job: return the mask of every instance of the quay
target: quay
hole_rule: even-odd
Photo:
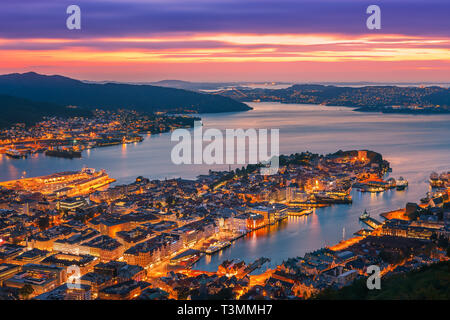
[[[370,227],[374,229],[375,229],[382,225],[382,223],[373,218],[369,216],[361,219],[359,220],[361,221]]]

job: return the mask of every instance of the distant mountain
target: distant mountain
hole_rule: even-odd
[[[443,112],[447,112],[450,105],[450,88],[435,86],[423,87],[375,86],[353,87],[342,87],[327,85],[327,86],[316,84],[305,84],[301,85],[296,85],[283,89],[255,89],[225,90],[217,93],[240,101],[273,101],[285,103],[316,104],[365,108],[360,111],[377,111],[386,106],[403,106],[407,107],[412,105],[429,106],[435,106],[441,108]]]
[[[234,86],[241,86],[237,83],[227,82],[222,83],[220,82],[193,82],[178,80],[164,80],[150,83],[152,85],[164,87],[176,88],[181,89],[196,91],[207,90],[219,90],[227,87]]]
[[[31,125],[41,120],[45,116],[73,117],[80,116],[88,117],[92,115],[92,112],[86,109],[70,108],[50,103],[33,101],[26,99],[14,97],[6,95],[0,95],[0,110],[1,114],[0,121],[0,128],[8,127],[15,123],[24,123],[28,125]]]
[[[245,104],[226,97],[171,88],[161,87],[150,85],[138,85],[114,83],[89,83],[57,75],[48,76],[31,72],[21,74],[15,73],[0,76],[0,94],[4,94],[63,105],[74,105],[85,108],[101,108],[108,109],[127,108],[145,112],[164,111],[183,113],[188,112],[210,113],[225,112],[246,111],[252,109]]]
[[[152,84],[152,85],[165,87],[180,88],[184,89],[187,87],[192,87],[190,86],[197,84],[188,81],[178,80],[162,80],[160,81],[150,83]]]

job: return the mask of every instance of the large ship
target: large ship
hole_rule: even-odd
[[[232,244],[228,241],[219,241],[210,246],[205,250],[205,253],[210,254],[212,254],[221,250],[231,245]]]
[[[46,150],[45,153],[46,156],[56,157],[69,158],[69,159],[76,158],[81,158],[81,152],[70,149],[68,150]]]
[[[314,194],[317,203],[328,204],[345,204],[352,203],[352,198],[349,194],[342,192],[323,192]]]
[[[296,207],[289,207],[287,211],[288,216],[302,216],[311,214],[314,211],[310,208]]]
[[[27,157],[26,153],[23,153],[15,149],[10,149],[4,153],[9,157],[16,159],[25,158]]]
[[[141,136],[139,135],[128,135],[130,136],[126,136],[122,138],[123,143],[128,143],[141,142],[145,139]]]
[[[385,189],[381,187],[371,186],[366,186],[359,189],[362,192],[369,192],[376,193],[385,191]]]
[[[404,190],[408,185],[408,181],[402,177],[400,177],[396,182],[396,189],[399,190]]]

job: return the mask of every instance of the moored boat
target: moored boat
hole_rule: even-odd
[[[406,188],[408,185],[408,181],[402,177],[400,177],[396,182],[396,189],[398,190],[402,190],[406,189]]]
[[[15,159],[25,158],[28,156],[24,153],[22,153],[17,150],[13,149],[9,149],[9,150],[4,153],[7,155],[7,156]]]
[[[364,212],[359,218],[359,220],[364,220],[370,217],[370,215],[365,209]]]
[[[381,187],[377,187],[368,186],[358,189],[362,192],[369,192],[376,193],[385,191],[386,190]]]
[[[57,157],[68,158],[72,159],[73,158],[81,158],[81,153],[80,151],[70,150],[46,150],[45,153],[46,156]]]
[[[231,245],[232,244],[228,241],[220,241],[208,247],[205,251],[205,253],[210,254],[212,254],[221,250]]]

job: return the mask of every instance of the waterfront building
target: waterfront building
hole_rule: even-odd
[[[231,218],[231,227],[233,231],[237,233],[244,234],[248,232],[247,223],[248,218],[250,217],[250,213],[242,213],[242,214],[235,216]],[[265,224],[265,220],[263,216],[264,222]]]
[[[264,226],[265,224],[265,220],[263,215],[257,214],[251,214],[247,219],[247,224],[246,229],[249,230],[255,230],[260,228]]]
[[[434,230],[429,228],[422,227],[411,225],[411,223],[407,221],[395,219],[393,219],[384,223],[380,231],[382,236],[390,236],[410,238],[417,239],[430,239],[432,235]]]

